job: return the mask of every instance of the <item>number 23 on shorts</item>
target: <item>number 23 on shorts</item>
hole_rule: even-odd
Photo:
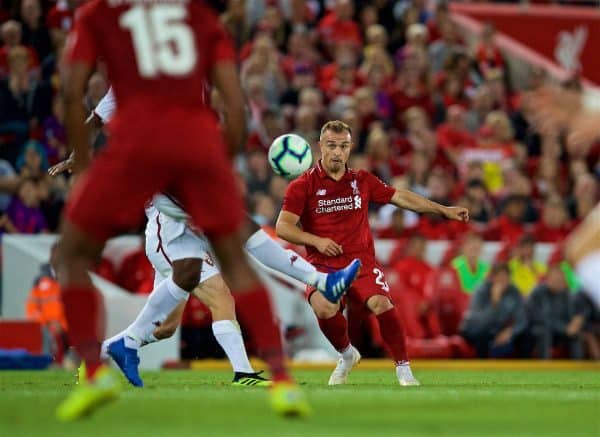
[[[372,273],[376,276],[375,280],[375,284],[382,288],[385,292],[389,292],[389,286],[385,280],[384,274],[380,269],[376,268],[372,269]]]

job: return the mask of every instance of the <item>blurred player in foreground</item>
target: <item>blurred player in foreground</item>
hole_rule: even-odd
[[[348,125],[340,121],[331,121],[322,126],[319,144],[322,156],[318,164],[306,172],[288,186],[276,227],[277,233],[280,237],[292,243],[306,245],[309,260],[322,272],[345,265],[351,257],[358,257],[362,263],[361,272],[348,291],[346,297],[348,305],[365,306],[376,316],[384,342],[395,361],[397,378],[401,386],[420,385],[412,374],[407,356],[404,331],[401,320],[389,295],[389,288],[381,268],[375,259],[374,244],[368,221],[368,203],[389,203],[421,213],[439,214],[451,220],[467,221],[469,217],[468,210],[460,207],[447,207],[405,190],[395,190],[367,171],[350,169],[346,166],[353,146],[351,131]],[[344,384],[351,369],[359,362],[361,355],[349,342],[347,323],[340,304],[328,301],[311,287],[307,287],[307,297],[317,317],[321,329],[332,345],[341,353],[341,357],[329,380],[329,385]]]
[[[279,330],[273,315],[268,293],[245,258],[239,230],[243,222],[242,200],[236,185],[217,117],[202,99],[204,83],[212,83],[219,91],[226,107],[225,136],[231,152],[239,150],[245,138],[245,118],[242,95],[236,70],[234,50],[215,13],[204,2],[120,0],[92,0],[81,6],[66,46],[63,76],[67,133],[75,154],[74,171],[80,174],[89,164],[89,137],[82,103],[87,81],[99,58],[106,64],[119,106],[111,127],[111,137],[107,147],[78,180],[66,207],[59,247],[58,275],[62,289],[71,343],[86,363],[88,383],[79,385],[58,408],[57,416],[62,421],[76,420],[116,397],[120,390],[118,378],[100,359],[100,341],[104,332],[104,309],[101,295],[92,285],[88,271],[100,254],[107,239],[121,231],[136,225],[138,211],[155,192],[169,191],[181,201],[194,224],[206,232],[218,258],[223,276],[234,292],[240,293],[238,316],[258,345],[259,354],[269,365],[274,383],[270,393],[271,407],[281,415],[308,415],[309,407],[303,394],[292,380],[285,366]],[[182,296],[190,291],[170,277],[161,284],[163,294]],[[197,284],[202,264],[198,262],[193,276]]]
[[[588,152],[591,145],[596,141],[600,140],[600,105],[598,105],[599,96],[585,96],[579,93],[554,87],[545,87],[526,96],[526,106],[529,120],[542,132],[567,133],[567,146],[570,154],[584,157]],[[600,309],[600,204],[598,204],[579,226],[568,237],[566,245],[566,256],[570,263],[575,266],[577,274],[583,285],[583,289],[589,294],[596,306]]]
[[[172,336],[180,323],[189,293],[174,296],[162,292],[161,282],[173,276],[178,284],[190,282],[184,289],[193,289],[193,294],[209,307],[213,320],[212,328],[216,339],[224,350],[234,370],[233,386],[262,386],[271,384],[253,370],[247,356],[243,339],[235,315],[235,304],[229,289],[212,259],[210,246],[205,237],[189,227],[189,217],[176,201],[166,194],[157,194],[146,208],[146,254],[155,270],[155,285],[147,303],[134,321],[123,331],[102,343],[102,357],[112,356],[131,384],[139,387],[144,386],[139,374],[138,348]],[[252,233],[245,244],[245,250],[263,264],[319,289],[329,301],[337,302],[352,282],[360,267],[360,261],[354,259],[346,268],[327,274],[322,273],[294,251],[284,249],[251,221]],[[118,106],[111,87],[89,117],[88,122],[101,126],[111,120]],[[71,158],[52,167],[49,171],[52,176],[70,170],[73,162]],[[197,263],[202,263],[200,277],[193,277]],[[79,380],[83,381],[81,375],[86,366],[82,365],[79,370]]]

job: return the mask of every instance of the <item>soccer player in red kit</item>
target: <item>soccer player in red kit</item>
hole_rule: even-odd
[[[105,63],[119,106],[109,128],[111,133],[108,146],[79,178],[66,207],[59,247],[58,277],[61,284],[71,343],[87,365],[88,381],[78,386],[57,410],[58,418],[65,421],[77,419],[117,396],[119,389],[118,378],[100,359],[100,343],[104,335],[104,309],[101,295],[92,285],[88,271],[100,255],[106,239],[137,224],[145,202],[155,193],[166,191],[172,194],[183,204],[195,225],[202,229],[211,241],[225,279],[232,290],[239,293],[238,316],[257,343],[259,354],[270,366],[274,384],[270,394],[271,405],[276,412],[286,415],[304,415],[310,410],[303,394],[292,381],[284,365],[280,333],[274,318],[268,294],[243,254],[240,230],[243,224],[242,200],[236,185],[226,144],[216,115],[204,100],[203,86],[208,82],[218,89],[226,106],[225,137],[231,153],[235,153],[244,142],[245,122],[243,99],[236,70],[234,49],[216,14],[203,1],[171,0],[91,0],[78,10],[75,24],[67,42],[62,82],[66,107],[66,122],[69,142],[74,148],[75,172],[82,172],[89,164],[89,148],[83,97],[87,80],[99,59]],[[194,263],[188,278],[166,278],[165,293],[173,298],[192,290],[200,273],[201,263]]]
[[[421,213],[436,213],[453,220],[465,221],[469,220],[468,209],[458,207],[446,207],[406,190],[394,190],[367,171],[350,169],[346,165],[353,145],[350,127],[341,121],[330,121],[322,127],[319,144],[322,157],[317,165],[292,182],[287,189],[276,227],[278,236],[292,243],[305,245],[308,253],[307,259],[323,272],[346,264],[353,257],[358,257],[362,263],[361,271],[346,294],[347,304],[365,306],[376,316],[384,342],[396,364],[396,372],[400,385],[420,385],[412,374],[408,360],[402,323],[389,295],[389,289],[382,270],[375,260],[374,243],[369,226],[368,215],[368,203],[389,203]],[[317,317],[321,330],[336,349],[341,353],[341,357],[329,380],[329,385],[344,384],[350,371],[360,360],[360,353],[350,344],[346,320],[341,311],[341,305],[329,302],[311,288],[307,288],[307,297]]]

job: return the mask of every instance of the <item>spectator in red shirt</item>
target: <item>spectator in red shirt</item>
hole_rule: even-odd
[[[454,164],[458,164],[458,158],[463,148],[476,147],[476,143],[475,139],[466,128],[465,110],[460,105],[453,105],[447,108],[447,121],[439,125],[436,130],[436,136],[437,142],[440,147]]]
[[[324,93],[327,93],[338,73],[340,65],[350,65],[354,68],[357,64],[357,57],[356,52],[346,45],[340,44],[335,49],[334,61],[329,63],[321,68],[319,72],[319,86]]]
[[[23,45],[22,40],[22,24],[14,20],[10,20],[1,25],[0,29],[3,45],[0,49],[0,79],[6,77],[9,72],[8,54],[12,49],[20,47],[24,48],[27,52],[28,56],[27,72],[31,77],[36,78],[39,76],[39,61],[38,56],[33,47]]]
[[[428,214],[424,214],[420,216],[417,226],[417,232],[429,239],[438,240],[450,240],[455,237],[454,228],[442,220],[438,220],[435,216]],[[450,204],[449,195],[451,188],[450,180],[444,172],[440,171],[436,171],[429,174],[427,181],[427,196],[437,202],[444,205]]]
[[[472,179],[467,182],[465,190],[465,195],[469,204],[470,220],[477,223],[488,223],[494,216],[494,209],[485,185],[481,179]]]
[[[541,220],[536,225],[534,229],[534,235],[537,242],[561,243],[573,228],[568,218],[568,214],[564,203],[559,196],[551,196],[546,201],[543,208]]]
[[[382,119],[378,113],[378,107],[374,92],[369,87],[361,87],[356,90],[354,94],[354,99],[356,111],[360,121],[361,126],[363,130],[368,130],[373,122],[374,123]]]
[[[487,22],[484,26],[481,35],[481,40],[477,46],[475,52],[475,57],[480,71],[485,75],[491,69],[500,69],[504,74],[505,63],[502,55],[495,43],[495,28],[493,23]]]
[[[384,239],[388,239],[405,240],[412,235],[412,229],[405,227],[405,211],[397,207],[392,213],[391,218],[391,222],[389,226],[380,230],[378,233],[378,237]]]
[[[311,70],[315,72],[321,59],[320,55],[310,42],[309,36],[308,32],[302,31],[294,31],[289,37],[287,47],[287,53],[282,60],[281,66],[288,81],[292,80],[298,67]]]
[[[432,43],[436,41],[441,38],[441,35],[439,29],[441,23],[449,19],[448,3],[445,1],[439,1],[436,5],[434,14],[427,20],[426,24],[430,35],[429,40]]]
[[[419,312],[423,315],[430,311],[432,306],[430,299],[433,296],[425,296],[425,287],[429,274],[434,270],[425,260],[425,252],[427,240],[421,234],[413,234],[409,239],[405,248],[405,253],[403,257],[393,265],[393,269],[397,272],[404,292],[411,292],[421,297],[421,301],[419,304]]]
[[[411,50],[406,55],[405,60],[392,87],[391,96],[396,116],[396,122],[399,127],[402,127],[402,116],[406,110],[412,107],[420,107],[431,117],[434,112],[434,106],[430,91],[429,70],[427,60],[419,51]]]
[[[61,47],[65,41],[67,33],[70,31],[73,23],[74,12],[79,4],[83,3],[83,0],[58,0],[49,11],[46,17],[46,24],[49,29],[54,47]]]
[[[335,76],[332,79],[323,89],[324,92],[328,100],[332,100],[341,95],[351,96],[361,84],[360,78],[358,76],[356,66],[351,62],[343,62],[337,65]]]
[[[527,206],[528,198],[517,195],[510,195],[505,201],[503,213],[491,222],[485,234],[486,240],[503,241],[509,243],[515,243],[519,238],[525,234],[525,227],[523,219]]]
[[[407,56],[416,51],[422,53],[426,58],[427,54],[427,43],[429,39],[429,33],[426,27],[420,23],[413,23],[408,26],[405,35],[406,42],[404,46],[397,50],[394,57],[397,66],[402,66]]]
[[[349,45],[357,49],[362,43],[362,38],[359,25],[353,21],[354,11],[354,3],[350,0],[336,0],[334,10],[327,14],[318,24],[318,32],[321,40],[331,54],[335,45],[341,43]]]

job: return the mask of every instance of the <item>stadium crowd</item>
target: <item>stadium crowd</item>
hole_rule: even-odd
[[[240,75],[247,100],[249,136],[245,151],[235,162],[251,216],[265,227],[274,225],[288,182],[272,173],[265,154],[272,140],[285,132],[295,132],[310,142],[317,160],[319,128],[328,119],[341,119],[352,127],[355,146],[350,167],[367,169],[394,187],[411,189],[438,202],[469,207],[470,223],[450,222],[385,206],[371,211],[372,226],[378,238],[397,240],[387,270],[393,297],[402,304],[412,356],[450,357],[455,356],[562,356],[600,358],[600,318],[597,311],[578,290],[577,279],[562,257],[561,242],[597,203],[600,195],[600,143],[584,156],[566,152],[561,131],[536,132],[528,122],[527,92],[550,81],[545,71],[532,67],[526,84],[511,84],[508,62],[495,43],[495,30],[486,24],[476,45],[468,45],[450,16],[447,4],[414,0],[334,1],[300,0],[230,0],[224,3],[213,1],[238,50]],[[70,188],[69,175],[49,178],[47,169],[67,157],[59,74],[62,50],[79,0],[1,0],[0,9],[0,233],[56,232],[61,209]],[[152,270],[139,252],[117,273],[106,259],[98,271],[131,291],[150,291]],[[90,78],[86,104],[91,111],[107,90],[108,82],[101,69]],[[439,267],[427,264],[424,254],[427,241],[446,240],[451,242]],[[480,259],[484,241],[499,241],[502,247],[492,265]],[[546,265],[533,258],[535,243],[553,243],[557,246]],[[358,347],[364,329],[374,329],[368,318],[357,313],[353,331]],[[197,301],[184,319],[191,325],[208,323]],[[361,347],[375,355],[383,353],[376,340]],[[581,91],[577,75],[561,85]],[[219,96],[212,95],[214,108],[219,109]],[[105,138],[101,132],[95,141],[100,145]]]

